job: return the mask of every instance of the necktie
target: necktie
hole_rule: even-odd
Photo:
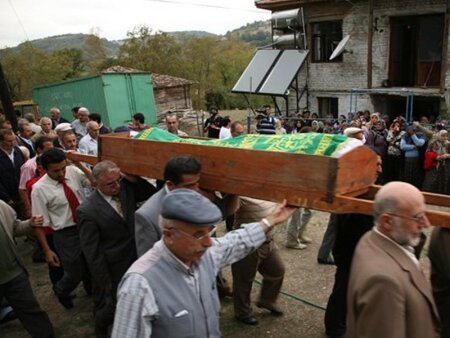
[[[117,194],[117,196],[112,196],[112,200],[114,201],[116,208],[116,210],[123,219],[123,212],[120,200],[120,198]]]
[[[65,181],[60,182],[62,183],[65,195],[69,204],[72,214],[72,218],[75,223],[77,223],[77,216],[76,211],[79,205],[79,202],[76,196],[72,190],[67,184]]]

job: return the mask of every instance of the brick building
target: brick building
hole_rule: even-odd
[[[312,111],[324,116],[331,113],[336,116],[347,112],[367,109],[393,115],[405,114],[407,100],[412,107],[415,119],[420,115],[435,116],[448,116],[450,105],[450,73],[449,26],[450,0],[257,0],[256,7],[274,12],[302,7],[304,13],[307,47],[310,51],[307,62],[301,69],[298,76],[298,83],[306,89],[305,94],[297,101],[295,94],[289,97],[289,112],[307,107]],[[347,35],[351,35],[343,54],[332,61],[328,58],[341,39]],[[282,106],[284,100],[276,100]]]

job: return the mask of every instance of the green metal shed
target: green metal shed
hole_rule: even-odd
[[[157,123],[155,99],[154,96],[152,78],[150,73],[105,73],[100,75],[87,77],[36,87],[33,90],[33,101],[37,103],[43,116],[48,116],[51,108],[56,107],[60,109],[63,117],[70,121],[72,120],[71,108],[75,106],[82,106],[87,108],[91,113],[96,112],[102,116],[102,122],[106,125],[114,128],[125,125],[132,120],[132,116],[138,112],[142,113],[145,117],[145,122],[150,125],[154,125]]]

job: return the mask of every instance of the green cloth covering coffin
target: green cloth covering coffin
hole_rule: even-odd
[[[199,145],[210,146],[229,147],[245,149],[273,151],[282,152],[315,155],[335,156],[341,150],[348,145],[349,140],[346,136],[333,134],[310,133],[272,135],[264,135],[254,134],[242,135],[236,138],[220,139],[201,139],[183,138],[158,128],[152,128],[142,131],[134,137],[136,139],[169,142],[195,144]]]

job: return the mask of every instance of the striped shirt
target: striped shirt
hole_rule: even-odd
[[[157,319],[158,313],[157,301],[151,287],[146,279],[142,274],[160,260],[162,255],[169,251],[169,263],[179,266],[180,277],[185,279],[193,293],[199,294],[197,288],[199,284],[198,280],[203,277],[198,274],[198,265],[201,265],[207,255],[212,257],[214,268],[210,272],[214,277],[222,267],[229,265],[245,257],[261,245],[267,239],[260,223],[252,223],[244,226],[240,229],[228,233],[220,238],[212,238],[213,244],[205,253],[200,261],[190,269],[170,252],[164,243],[164,238],[156,243],[153,248],[143,255],[132,265],[123,278],[118,290],[117,299],[118,299],[112,335],[113,338],[126,337],[151,337],[152,331],[152,321]],[[158,299],[159,303],[164,299]]]

